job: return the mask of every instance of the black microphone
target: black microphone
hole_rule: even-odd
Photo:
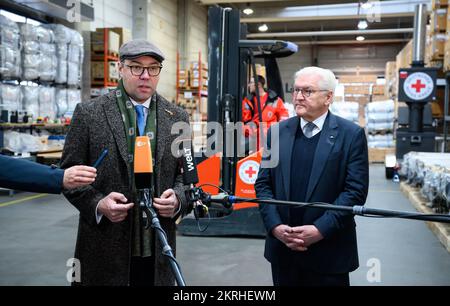
[[[185,193],[187,199],[191,209],[193,209],[196,219],[205,217],[208,212],[208,208],[202,201],[209,196],[199,187],[195,186],[199,181],[195,160],[193,154],[192,139],[184,139],[179,142],[182,142],[181,155],[181,160],[183,171],[183,182],[185,185],[189,185],[189,189]]]
[[[196,185],[199,181],[197,170],[193,153],[192,143],[191,139],[184,139],[181,151],[182,155],[181,155],[183,171],[183,183],[186,185]]]

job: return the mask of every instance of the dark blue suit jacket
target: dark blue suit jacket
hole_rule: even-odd
[[[0,187],[31,192],[50,193],[60,193],[63,186],[63,182],[64,170],[40,164],[26,160],[13,158],[0,154]]]
[[[365,203],[368,190],[368,153],[366,137],[363,129],[351,122],[329,113],[324,124],[315,153],[306,196],[306,202],[323,202],[346,206],[361,205]],[[295,252],[291,250],[271,234],[272,229],[279,224],[289,224],[289,208],[285,206],[265,205],[260,205],[260,211],[268,233],[265,246],[265,257],[271,262],[297,261],[302,268],[321,273],[346,273],[354,270],[359,266],[357,249],[355,225],[353,216],[347,213],[315,208],[306,208],[302,220],[304,225],[315,225],[324,237],[324,239],[312,245],[304,252]],[[279,123],[279,136],[271,135],[277,128],[271,128],[268,133],[267,140],[268,148],[274,149],[279,146],[279,163],[274,168],[260,168],[257,180],[255,184],[257,198],[273,198],[279,200],[289,200],[290,189],[296,187],[290,183],[291,171],[297,171],[291,168],[291,155],[296,133],[300,121],[297,116]],[[269,156],[262,159],[267,160]]]

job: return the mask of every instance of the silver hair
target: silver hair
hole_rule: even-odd
[[[331,70],[313,66],[309,67],[306,67],[301,69],[295,73],[295,79],[296,79],[301,76],[306,75],[318,75],[322,78],[321,79],[318,84],[319,88],[319,89],[332,91],[334,95],[334,93],[337,83],[336,78],[334,74]]]

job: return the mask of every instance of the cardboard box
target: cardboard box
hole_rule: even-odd
[[[91,64],[91,78],[94,79],[104,79],[104,62],[102,61],[92,61]],[[107,65],[107,78],[117,80],[119,77],[118,71],[117,69],[116,62],[108,62]]]
[[[126,42],[132,40],[132,33],[130,29],[119,27],[113,27],[115,28],[110,28],[110,30],[118,34],[119,36],[119,47]]]
[[[383,97],[385,93],[385,89],[384,85],[373,85],[372,88],[372,95],[383,95]]]
[[[432,10],[435,10],[440,8],[447,7],[448,5],[448,0],[432,0],[431,3]]]
[[[445,33],[436,33],[438,34],[434,34],[431,38],[431,52],[430,59],[431,61],[442,60],[444,57],[445,42],[449,39]]]
[[[343,76],[339,76],[339,83],[376,83],[377,79],[377,75],[341,75]]]
[[[410,66],[412,62],[412,54],[413,42],[411,39],[405,46],[398,54],[396,57],[396,69],[406,68],[410,67]]]
[[[369,162],[372,163],[384,163],[385,161],[385,156],[388,154],[394,154],[395,156],[395,148],[369,148]]]
[[[446,31],[447,21],[447,9],[445,8],[443,9],[438,9],[431,12],[430,17],[431,32],[434,33],[444,32]]]
[[[105,32],[103,28],[97,28],[95,32],[91,32],[91,50],[97,52],[104,52],[104,34]],[[120,42],[120,35],[115,32],[109,29],[107,29],[108,41],[108,47],[107,51],[111,53],[117,53],[119,52]]]
[[[368,95],[369,93],[369,85],[353,85],[349,86],[345,86],[344,92],[345,90],[345,95],[353,94],[362,95]]]

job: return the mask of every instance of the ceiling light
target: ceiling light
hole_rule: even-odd
[[[260,32],[265,32],[269,29],[268,28],[267,24],[263,24],[259,26],[258,29]]]
[[[365,37],[363,36],[357,36],[356,39],[358,41],[364,41],[365,39]]]
[[[252,12],[254,12],[252,8],[250,8],[250,3],[247,3],[247,7],[243,10],[243,13],[246,15],[250,15],[254,13]]]
[[[244,9],[243,12],[245,15],[249,15],[253,14],[254,10],[249,7],[248,7]]]
[[[361,7],[366,10],[370,9],[373,5],[373,4],[370,0],[361,4]]]
[[[368,24],[366,20],[360,20],[358,23],[357,27],[359,28],[357,29],[363,30],[367,28],[368,26]]]

